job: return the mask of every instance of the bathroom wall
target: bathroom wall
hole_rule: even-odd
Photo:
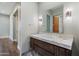
[[[72,4],[72,21],[73,25],[72,25],[74,37],[74,40],[72,50],[72,55],[76,55],[79,56],[79,2],[77,3],[78,2]]]
[[[32,34],[34,34],[38,32],[38,7],[37,3],[33,2],[22,2],[21,5],[21,31],[20,29],[21,33],[21,40],[22,46],[21,51],[22,49],[21,53],[23,53],[29,51],[30,47],[30,43],[29,40],[30,42],[29,36]]]
[[[64,6],[63,14],[64,12],[63,16],[63,20],[64,28],[64,33],[68,34],[72,34],[73,33],[72,26],[72,19],[74,18],[67,19],[66,14],[66,10],[69,8],[73,8],[72,5],[73,7],[73,3],[65,3]]]
[[[70,19],[68,19],[64,18],[64,22],[66,23],[63,23],[68,25],[65,25],[65,32],[68,33],[66,32],[73,33],[74,39],[72,47],[72,55],[79,56],[79,2],[77,3],[78,2],[74,3],[66,3],[64,6],[64,13],[65,15],[65,10],[68,8],[72,9],[71,10],[71,14],[72,14]],[[71,30],[66,30],[66,28],[69,28]]]
[[[74,38],[72,46],[72,55],[75,56],[73,55],[77,56],[78,55],[79,57],[79,25],[78,27],[79,23],[79,19],[78,21],[79,15],[78,17],[79,13],[79,6],[78,8],[79,3],[67,3],[65,4],[64,5],[64,12],[63,10],[64,14],[64,27],[65,25],[64,32],[67,33],[72,33]],[[65,16],[65,13],[68,8],[71,9],[72,14],[71,12],[72,16],[71,14],[71,18],[67,19]],[[66,29],[69,28],[69,30]]]
[[[0,14],[0,37],[9,37],[9,33],[10,25],[10,20],[8,15]]]

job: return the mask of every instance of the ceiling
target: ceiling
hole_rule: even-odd
[[[9,15],[13,10],[16,5],[16,2],[0,2],[0,14]]]

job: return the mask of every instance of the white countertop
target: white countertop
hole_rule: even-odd
[[[44,33],[46,34],[32,34],[31,37],[35,38],[42,41],[47,42],[51,44],[53,44],[67,49],[71,50],[72,46],[73,39],[73,35],[63,34],[59,34],[51,33],[53,34],[49,33]]]

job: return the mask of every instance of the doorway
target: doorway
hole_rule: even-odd
[[[59,31],[59,17],[57,16],[53,16],[53,32],[58,33]]]
[[[50,32],[50,17],[51,16],[47,15],[47,32]]]

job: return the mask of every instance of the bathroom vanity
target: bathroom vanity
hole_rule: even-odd
[[[38,34],[34,35],[31,35],[30,40],[30,47],[41,55],[44,56],[71,56],[72,48],[71,50],[73,40],[72,36],[68,36],[64,35],[63,37],[63,35],[59,36],[58,34],[50,34],[52,35],[48,34]],[[64,38],[65,36],[65,40]],[[67,37],[67,38],[66,39],[66,37]]]

